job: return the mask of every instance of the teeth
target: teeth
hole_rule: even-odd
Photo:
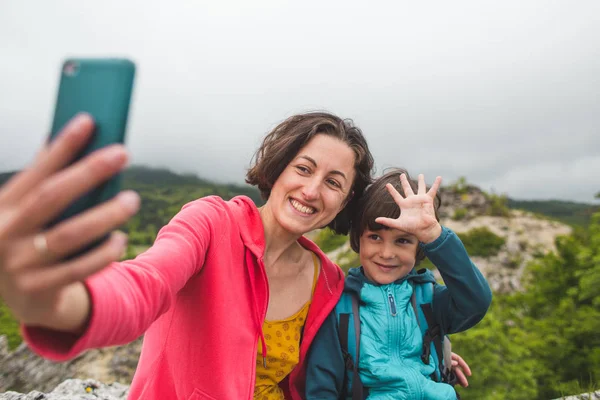
[[[311,214],[315,212],[315,209],[311,208],[313,207],[308,207],[301,204],[295,200],[292,199],[291,202],[292,206],[297,210],[303,213],[307,214]]]

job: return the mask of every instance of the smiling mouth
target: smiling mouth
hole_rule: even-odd
[[[316,209],[312,207],[308,206],[306,206],[302,204],[296,200],[291,198],[290,203],[294,209],[304,214],[310,215],[315,213]]]
[[[381,268],[386,269],[393,269],[397,267],[397,265],[390,265],[382,264],[375,262],[374,263]]]

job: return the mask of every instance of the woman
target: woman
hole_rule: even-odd
[[[105,245],[73,260],[60,263],[60,258],[123,224],[138,208],[138,199],[130,192],[44,232],[42,226],[75,198],[123,168],[127,157],[120,146],[103,150],[67,168],[62,169],[89,137],[93,124],[88,116],[80,116],[39,156],[34,166],[8,182],[0,194],[1,296],[26,327],[24,333],[28,344],[41,355],[56,360],[66,360],[89,348],[126,343],[146,333],[142,352],[129,397],[155,399],[194,398],[238,399],[253,398],[255,377],[260,378],[256,388],[282,396],[280,387],[300,398],[304,356],[316,331],[334,305],[343,287],[343,273],[311,242],[301,236],[306,232],[328,225],[340,232],[347,232],[346,212],[370,181],[374,162],[362,133],[348,122],[324,112],[289,117],[266,137],[247,176],[248,183],[258,186],[267,203],[259,210],[246,196],[227,201],[211,196],[187,204],[159,234],[152,248],[132,261],[109,264],[120,256],[125,246],[124,236],[114,235]],[[287,349],[271,348],[266,321],[294,327]],[[269,388],[266,376],[276,362],[289,381]]]
[[[227,201],[211,196],[187,204],[158,235],[153,247],[133,260],[117,263],[127,244],[124,235],[115,233],[102,245],[69,261],[60,260],[120,226],[139,209],[139,199],[135,193],[125,192],[106,203],[46,230],[42,227],[73,200],[123,169],[128,156],[120,145],[105,148],[66,168],[91,135],[94,123],[86,114],[76,117],[59,137],[41,152],[32,166],[9,181],[0,191],[0,296],[24,325],[23,334],[33,351],[56,361],[70,359],[86,349],[126,343],[144,334],[143,349],[130,391],[131,399],[200,399],[303,398],[306,354],[318,328],[335,305],[343,287],[343,274],[316,245],[301,235],[326,225],[340,233],[348,232],[348,214],[371,180],[373,160],[361,131],[350,123],[328,113],[311,113],[288,118],[266,136],[247,175],[247,182],[258,187],[267,203],[259,209],[243,195]]]

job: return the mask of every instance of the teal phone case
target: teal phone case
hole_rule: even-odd
[[[50,136],[50,141],[57,135],[65,124],[77,114],[81,112],[89,113],[95,120],[95,129],[93,137],[85,148],[76,158],[74,162],[98,149],[114,143],[124,143],[129,108],[135,73],[135,65],[132,61],[125,59],[67,59],[62,66],[54,116]],[[81,197],[73,203],[56,219],[49,224],[51,226],[59,222],[111,198],[120,191],[120,176],[115,176],[105,183]]]

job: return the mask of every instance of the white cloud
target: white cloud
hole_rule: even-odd
[[[6,0],[0,3],[0,44],[3,60],[0,64],[0,171],[21,168],[31,158],[49,128],[60,61],[70,55],[100,56],[117,55],[132,57],[139,65],[127,141],[135,163],[167,166],[177,171],[191,171],[223,181],[243,182],[244,171],[263,134],[288,115],[310,109],[326,109],[355,120],[364,131],[380,167],[398,165],[429,175],[441,174],[448,181],[462,175],[486,188],[493,187],[515,197],[543,197],[590,201],[588,194],[598,192],[597,161],[600,151],[600,101],[597,95],[600,65],[600,3],[596,1],[506,1],[494,4],[470,1],[422,3],[390,1],[366,2],[344,1],[316,2],[258,1],[250,2],[142,1],[93,3],[70,0],[37,3],[34,10],[25,2]],[[549,172],[568,171],[569,190],[547,183]]]

